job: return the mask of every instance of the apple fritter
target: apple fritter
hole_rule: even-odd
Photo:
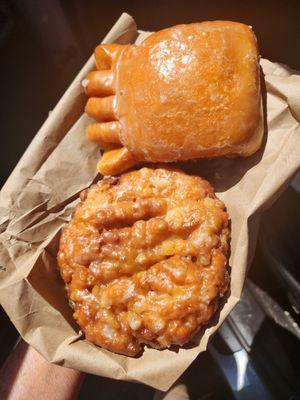
[[[197,176],[190,176],[178,170],[158,167],[145,168],[115,177],[105,178],[81,194],[81,201],[75,209],[72,220],[65,228],[61,238],[58,259],[61,274],[66,284],[68,295],[74,308],[74,317],[84,332],[87,340],[114,352],[132,356],[140,353],[143,343],[155,348],[166,348],[174,344],[183,346],[204,325],[210,321],[228,287],[227,258],[230,234],[227,212],[224,205],[215,195],[209,183]]]

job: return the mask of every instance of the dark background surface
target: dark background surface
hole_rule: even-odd
[[[145,30],[156,30],[179,23],[185,23],[204,20],[225,19],[243,22],[252,25],[258,39],[261,55],[273,61],[282,62],[300,71],[300,0],[286,1],[232,1],[188,1],[143,1],[57,0],[0,0],[0,76],[1,98],[0,124],[1,130],[0,163],[0,186],[2,186],[33,137],[76,75],[95,47],[105,35],[124,10],[130,13],[136,20],[138,27]],[[136,399],[150,399],[153,395],[153,390],[139,385],[117,382],[90,376],[85,380],[79,399],[98,398],[99,388],[107,399],[127,398]],[[193,380],[196,388],[201,387],[198,392],[216,392],[216,398],[229,398],[219,373],[208,353],[203,353],[186,373],[187,378]],[[0,365],[4,360],[17,338],[17,333],[3,312],[0,312],[0,340],[1,344]],[[267,271],[262,266],[261,258],[257,258],[257,266],[252,266],[250,275],[259,276],[259,282],[269,281],[268,272],[262,277],[262,271]],[[291,205],[291,188],[285,195],[286,202],[283,209],[288,209],[287,204]],[[194,371],[199,370],[199,365],[204,366],[201,381]],[[279,233],[283,231],[277,226],[273,230]],[[298,231],[290,236],[297,238]],[[296,223],[292,226],[296,229],[300,225]],[[283,224],[286,228],[286,216]],[[279,209],[274,214],[280,215]],[[199,398],[196,394],[192,398]]]
[[[179,23],[185,23],[204,20],[225,19],[239,21],[252,25],[257,36],[262,56],[272,60],[285,63],[294,68],[300,69],[300,0],[280,1],[266,1],[258,0],[246,1],[220,0],[208,1],[149,1],[51,0],[0,0],[0,49],[1,55],[0,72],[1,102],[0,125],[1,129],[0,184],[2,186],[33,137],[47,117],[48,113],[55,105],[95,47],[105,35],[123,11],[127,11],[136,19],[138,27],[145,30],[156,30]]]

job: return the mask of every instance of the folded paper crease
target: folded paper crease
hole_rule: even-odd
[[[251,157],[244,159],[218,159],[186,164],[184,168],[209,180],[220,198],[226,203],[232,223],[231,265],[231,292],[213,325],[193,339],[192,344],[184,348],[159,351],[147,347],[140,357],[130,358],[107,351],[87,342],[73,320],[72,315],[57,268],[56,259],[60,230],[69,219],[80,192],[98,178],[96,169],[99,153],[97,147],[86,140],[84,131],[90,120],[83,112],[86,99],[80,83],[91,69],[95,69],[92,56],[75,79],[33,140],[1,191],[0,224],[0,302],[24,339],[51,362],[94,374],[112,378],[141,382],[161,390],[167,390],[201,352],[205,350],[208,340],[239,300],[247,269],[253,257],[261,212],[271,205],[288,185],[292,177],[300,169],[300,75],[285,66],[261,59],[261,65],[265,78],[266,88],[267,130],[263,148]],[[122,14],[103,42],[140,43],[150,33],[137,30],[134,20],[127,14]]]

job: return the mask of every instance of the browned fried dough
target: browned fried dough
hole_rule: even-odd
[[[74,306],[74,316],[88,340],[114,352],[132,356],[140,353],[142,343],[156,348],[166,348],[173,344],[184,345],[205,324],[210,320],[218,307],[219,301],[228,288],[229,278],[226,266],[230,233],[228,225],[228,216],[223,203],[216,198],[209,183],[199,177],[187,175],[181,171],[157,167],[142,169],[124,174],[118,178],[107,178],[100,181],[82,194],[82,201],[76,208],[72,220],[63,231],[58,258],[61,274],[66,284],[69,298]]]

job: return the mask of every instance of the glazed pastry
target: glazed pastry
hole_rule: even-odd
[[[180,171],[167,168],[143,168],[117,177],[107,177],[83,192],[70,222],[64,229],[60,242],[58,262],[74,312],[74,317],[84,332],[86,339],[111,351],[131,356],[137,355],[145,344],[157,348],[166,348],[173,344],[182,345],[191,339],[200,328],[207,324],[215,313],[229,285],[229,275],[227,269],[227,260],[229,251],[230,229],[225,205],[217,199],[209,183],[197,176],[190,176]]]
[[[176,26],[151,34],[141,45],[99,45],[94,52],[98,70],[89,73],[83,83],[86,93],[90,97],[86,106],[86,113],[98,121],[87,128],[87,137],[104,149],[109,149],[98,165],[99,171],[104,174],[115,174],[123,171],[139,162],[164,162],[224,156],[249,156],[260,148],[263,133],[258,50],[255,36],[251,28],[244,24],[226,21],[215,21]]]

